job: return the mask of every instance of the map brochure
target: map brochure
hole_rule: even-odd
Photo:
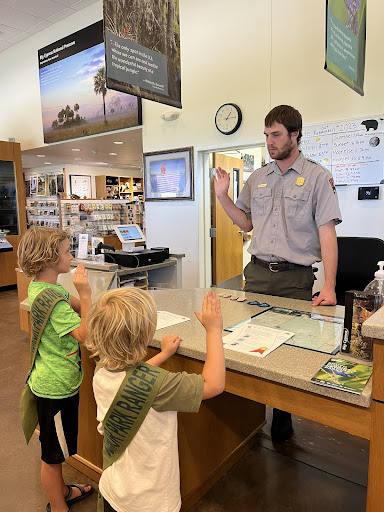
[[[330,358],[311,379],[313,383],[357,394],[361,394],[365,386],[372,374],[373,366],[338,358]]]
[[[255,325],[247,323],[238,328],[224,337],[223,342],[224,348],[252,355],[263,358],[282,344],[288,339],[294,335],[294,333],[264,326]]]

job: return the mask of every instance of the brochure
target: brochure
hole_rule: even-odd
[[[373,366],[338,358],[330,358],[311,379],[313,383],[357,394],[361,394],[365,386],[372,374]]]
[[[253,355],[259,357],[264,357],[277,348],[287,340],[292,337],[295,333],[263,326],[249,324],[245,324],[224,337],[223,340],[224,348]]]

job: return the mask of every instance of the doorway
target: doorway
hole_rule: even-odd
[[[231,148],[213,148],[208,151],[201,152],[201,164],[203,168],[204,184],[204,272],[202,286],[207,287],[218,284],[238,276],[242,277],[244,267],[250,260],[250,256],[247,251],[251,237],[251,233],[245,233],[229,219],[215,196],[212,176],[215,168],[219,166],[231,174],[229,195],[235,202],[245,183],[254,170],[265,164],[265,145],[263,141],[250,146]]]

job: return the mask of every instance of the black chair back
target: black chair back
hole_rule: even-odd
[[[378,261],[384,260],[384,241],[378,238],[358,237],[337,237],[338,247],[338,265],[336,281],[336,292],[337,304],[345,305],[345,292],[348,290],[357,290],[362,291],[374,277],[374,273],[380,268],[377,265]]]

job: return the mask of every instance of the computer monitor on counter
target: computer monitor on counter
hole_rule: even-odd
[[[135,242],[145,242],[146,238],[139,225],[135,224],[128,224],[124,225],[118,225],[113,227],[118,237],[122,244],[122,249],[128,252],[132,252],[136,250],[140,250],[140,247],[135,247]]]

